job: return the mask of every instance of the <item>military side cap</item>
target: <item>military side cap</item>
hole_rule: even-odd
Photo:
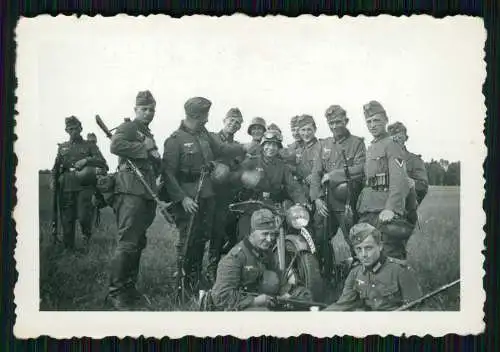
[[[297,121],[297,127],[300,128],[301,128],[309,124],[314,124],[312,125],[316,128],[315,120],[314,119],[311,115],[303,114],[304,115],[300,115]]]
[[[368,103],[363,106],[363,107],[365,118],[368,117],[378,114],[386,114],[386,112],[382,105],[377,101],[373,100]]]
[[[65,124],[66,128],[73,127],[81,127],[81,123],[79,119],[77,117],[73,116],[70,116],[65,118]]]
[[[268,209],[261,209],[254,212],[251,217],[251,226],[252,230],[276,230],[277,226],[275,218],[272,212]]]
[[[267,126],[267,131],[276,131],[280,133],[281,134],[282,132],[280,128],[274,123],[271,123],[271,124]]]
[[[297,127],[298,118],[299,120],[300,116],[298,115],[294,116],[293,116],[290,121],[290,127],[293,128]]]
[[[280,282],[278,274],[274,271],[268,270],[264,270],[259,284],[258,291],[261,294],[265,294],[273,296],[277,294],[278,294],[280,287]]]
[[[339,117],[343,117],[346,116],[346,111],[339,105],[332,105],[326,110],[325,115],[328,121],[329,121]]]
[[[212,103],[211,101],[203,97],[194,97],[187,100],[184,105],[186,116],[197,119],[203,116],[207,115],[211,107]]]
[[[153,105],[157,104],[152,94],[149,90],[145,90],[147,91],[139,91],[136,97],[136,106]]]
[[[398,121],[388,126],[388,131],[390,135],[394,135],[398,133],[402,132],[405,134],[407,134],[407,130],[404,124]]]
[[[243,117],[241,111],[237,108],[231,108],[226,114],[226,118],[234,118],[240,121],[241,122],[243,121]]]
[[[250,134],[250,131],[252,127],[257,125],[258,126],[262,126],[265,130],[266,128],[266,124],[265,120],[261,117],[256,117],[254,118],[253,118],[248,128],[247,132]]]
[[[354,225],[351,229],[349,234],[349,238],[352,244],[355,245],[362,243],[365,239],[371,235],[378,241],[380,241],[381,235],[379,230],[373,226],[367,223],[359,223]]]

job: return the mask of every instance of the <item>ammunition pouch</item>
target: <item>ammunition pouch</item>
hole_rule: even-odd
[[[110,175],[101,176],[97,176],[97,183],[96,187],[99,193],[103,196],[104,200],[108,205],[112,206],[113,202],[113,198],[115,187],[115,174],[108,174]]]
[[[386,173],[379,173],[372,177],[367,178],[366,181],[366,186],[373,188],[374,190],[381,191],[387,191],[389,187],[389,175]]]

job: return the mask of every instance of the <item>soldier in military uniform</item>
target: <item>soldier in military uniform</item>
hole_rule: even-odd
[[[87,141],[94,144],[95,145],[97,145],[97,138],[95,134],[96,133],[88,133],[87,136]]]
[[[260,143],[264,134],[266,131],[266,121],[261,117],[256,117],[252,119],[251,123],[248,128],[247,132],[252,138],[253,143],[254,141],[254,146],[247,151],[247,156],[254,156],[259,155],[261,151],[261,147]]]
[[[236,183],[238,188],[241,184],[244,188],[240,194],[241,200],[252,199],[266,200],[276,203],[289,199],[296,203],[308,205],[307,197],[303,189],[300,185],[294,178],[290,170],[285,163],[279,156],[279,152],[282,146],[281,134],[275,131],[267,131],[261,141],[262,150],[261,154],[253,157],[248,157],[243,161],[241,169],[236,178],[240,183]],[[240,239],[244,238],[248,232],[249,226],[249,219],[246,215],[240,218],[238,230]]]
[[[92,235],[91,230],[92,215],[93,209],[91,202],[96,180],[96,172],[99,168],[107,169],[107,165],[105,160],[96,145],[86,141],[81,137],[82,127],[81,122],[74,116],[70,116],[65,119],[66,132],[69,134],[69,141],[59,144],[57,154],[52,171],[51,189],[55,189],[56,181],[58,185],[57,189],[59,200],[63,233],[63,242],[66,248],[70,249],[74,249],[75,237],[75,224],[77,218],[79,221],[86,245]]]
[[[319,250],[318,254],[320,261],[323,265],[323,270],[326,277],[330,277],[332,266],[333,250],[331,246],[331,239],[337,232],[341,225],[347,225],[344,218],[345,205],[347,200],[347,179],[345,174],[342,150],[346,155],[348,169],[352,180],[351,184],[353,192],[350,200],[354,208],[362,185],[363,168],[365,163],[366,150],[363,138],[352,135],[346,127],[349,121],[346,115],[346,111],[339,105],[332,105],[326,110],[325,115],[330,129],[333,135],[321,141],[320,151],[312,167],[310,193],[311,200],[315,203],[316,210],[314,219],[315,235]],[[349,235],[342,230],[345,240],[349,245]],[[328,199],[325,199],[324,187],[328,187]],[[327,229],[325,229],[325,217],[328,217]],[[350,253],[354,256],[352,245]],[[324,237],[325,230],[329,236]]]
[[[393,140],[401,146],[406,155],[406,170],[411,181],[410,184],[415,190],[417,198],[417,203],[420,204],[427,193],[429,185],[427,171],[424,163],[420,155],[414,154],[407,150],[405,144],[408,139],[407,130],[403,123],[399,122],[396,122],[388,126],[388,133],[392,136]]]
[[[357,206],[360,217],[359,221],[369,223],[378,228],[382,233],[385,253],[389,256],[400,259],[406,259],[406,243],[415,227],[406,220],[406,200],[410,191],[410,187],[406,170],[406,156],[403,150],[389,135],[386,130],[388,119],[385,110],[379,102],[371,101],[364,106],[365,121],[370,132],[374,138],[367,150],[366,162],[364,170],[366,183],[360,195]]]
[[[128,119],[117,128],[111,140],[111,152],[119,157],[118,167],[115,177],[115,194],[113,206],[116,215],[118,231],[118,242],[111,263],[111,268],[108,301],[116,310],[127,310],[141,304],[142,296],[137,290],[136,285],[141,255],[147,243],[146,232],[154,220],[156,212],[156,203],[135,174],[126,163],[126,159],[132,160],[142,173],[146,181],[152,190],[156,192],[156,180],[161,170],[161,157],[149,126],[155,115],[156,101],[149,90],[139,92],[136,97],[135,110],[135,120]]]
[[[215,211],[213,225],[210,240],[209,252],[208,279],[213,283],[215,279],[217,269],[217,265],[220,259],[224,242],[227,238],[232,247],[236,243],[236,239],[234,231],[236,227],[236,221],[234,213],[229,211],[228,206],[236,196],[237,190],[221,179],[221,182],[214,182],[215,204]],[[240,130],[243,120],[241,111],[237,108],[232,108],[227,112],[223,122],[224,128],[215,135],[221,141],[219,142],[228,144],[237,143],[234,139],[234,135]],[[229,167],[228,171],[233,172],[237,170],[243,158],[227,158],[221,157],[217,161]]]
[[[218,266],[216,283],[208,293],[214,310],[229,311],[265,311],[273,309],[273,296],[292,297],[308,300],[312,297],[310,292],[302,286],[280,285],[277,272],[277,266],[272,250],[279,233],[276,220],[271,211],[267,209],[262,209],[254,212],[251,217],[251,231],[249,235],[234,247],[220,262]]]
[[[164,174],[165,186],[170,198],[174,203],[173,211],[180,234],[177,246],[178,255],[180,256],[187,234],[189,219],[196,213],[195,220],[184,264],[188,287],[194,289],[198,286],[201,272],[205,242],[211,237],[215,206],[215,196],[212,177],[206,178],[199,195],[199,203],[194,202],[197,185],[203,168],[218,158],[228,158],[243,157],[248,148],[253,147],[253,144],[245,145],[234,143],[222,143],[204,128],[208,120],[209,110],[212,104],[210,100],[202,97],[195,97],[187,100],[184,105],[185,117],[180,126],[164,143]]]
[[[96,226],[98,226],[100,219],[100,209],[106,207],[106,202],[103,196],[97,188],[96,188],[93,195],[92,200],[92,204],[94,207],[93,211],[94,215],[95,221]],[[97,148],[97,136],[92,132],[87,134],[87,142],[94,144]],[[105,176],[108,171],[107,165],[106,168],[101,169],[97,176]]]
[[[379,230],[367,223],[359,223],[352,227],[350,233],[351,242],[354,246],[359,261],[351,270],[346,280],[342,294],[336,302],[325,309],[325,311],[351,311],[355,310],[388,311],[394,310],[405,304],[421,297],[422,293],[413,271],[404,261],[386,256],[383,250],[382,236]]]

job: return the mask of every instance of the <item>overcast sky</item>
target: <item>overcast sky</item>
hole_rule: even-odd
[[[239,107],[244,115],[244,125],[235,138],[248,142],[247,127],[252,117],[263,116],[268,123],[275,122],[284,130],[285,142],[290,143],[289,120],[292,115],[307,113],[316,117],[319,138],[330,135],[323,112],[330,104],[339,104],[347,110],[351,132],[364,137],[368,145],[371,139],[364,123],[362,105],[372,99],[379,100],[387,110],[391,122],[402,121],[409,129],[408,149],[422,155],[425,160],[444,158],[452,161],[461,159],[461,144],[472,143],[471,132],[482,130],[485,111],[481,89],[485,77],[483,55],[485,33],[480,19],[458,17],[437,20],[427,16],[404,18],[335,18],[302,16],[298,19],[281,17],[251,18],[240,16],[213,18],[196,16],[173,19],[163,16],[140,18],[122,16],[113,18],[65,18],[60,16],[22,20],[18,33],[20,54],[17,74],[30,84],[23,92],[30,108],[19,106],[20,118],[30,119],[30,126],[38,132],[38,140],[33,142],[40,169],[51,168],[57,148],[56,143],[67,139],[64,129],[64,117],[77,115],[83,123],[84,133],[96,132],[99,147],[113,169],[118,159],[109,153],[109,143],[94,122],[94,115],[99,113],[111,129],[127,117],[133,117],[134,98],[139,90],[150,89],[157,100],[157,116],[150,126],[162,151],[164,141],[179,125],[184,115],[183,106],[186,99],[193,96],[205,96],[213,102],[207,127],[215,132],[221,128],[223,115],[232,107]]]

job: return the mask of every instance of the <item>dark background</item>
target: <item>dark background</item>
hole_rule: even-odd
[[[500,350],[498,338],[500,309],[496,306],[500,281],[496,268],[499,260],[497,255],[500,212],[498,207],[499,191],[498,128],[500,107],[498,102],[499,92],[498,52],[500,31],[498,1],[419,1],[415,0],[383,1],[246,1],[83,1],[5,1],[0,1],[0,23],[1,27],[0,48],[2,63],[0,69],[1,90],[0,94],[1,122],[1,156],[0,169],[2,176],[0,218],[1,242],[1,277],[2,281],[0,313],[0,351],[76,351],[107,350],[144,351],[166,349],[197,349],[203,347],[207,350],[276,350],[280,347],[285,350],[345,350],[360,351],[365,350],[388,351],[410,350],[419,351],[469,351]],[[176,17],[192,14],[229,15],[236,12],[242,12],[252,16],[263,16],[269,14],[280,14],[294,17],[302,14],[351,15],[365,15],[374,16],[382,13],[396,15],[428,14],[439,18],[450,15],[464,14],[483,17],[488,34],[486,45],[487,77],[483,88],[487,110],[487,117],[485,121],[485,142],[488,148],[488,155],[483,170],[486,181],[486,195],[484,206],[487,216],[485,230],[487,234],[484,284],[487,294],[485,309],[486,332],[482,335],[462,337],[451,335],[435,339],[429,336],[403,338],[370,336],[363,340],[350,337],[337,337],[333,339],[315,339],[309,336],[281,339],[261,337],[243,341],[230,337],[221,337],[214,339],[196,339],[189,336],[179,340],[129,339],[120,340],[112,337],[101,340],[93,340],[88,338],[57,341],[48,337],[41,337],[35,340],[17,340],[13,335],[13,325],[15,321],[13,289],[17,276],[13,254],[15,246],[15,223],[10,214],[15,204],[15,172],[16,158],[13,152],[15,104],[15,53],[14,28],[20,15],[30,17],[42,14],[77,14],[111,16],[120,13],[142,15],[163,13]]]

